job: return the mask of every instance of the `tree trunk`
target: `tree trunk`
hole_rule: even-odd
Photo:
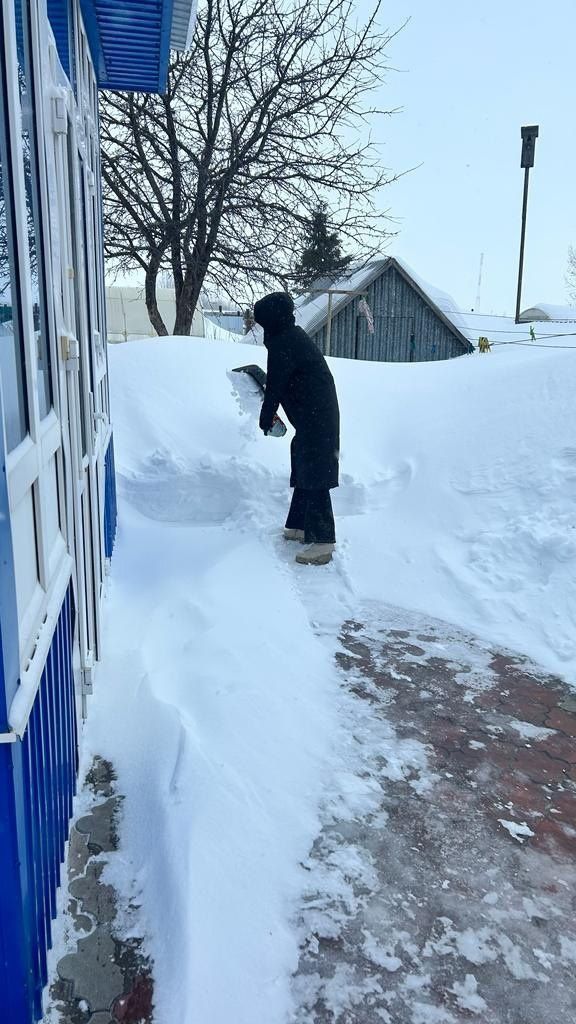
[[[152,258],[147,270],[145,280],[145,300],[150,322],[158,336],[168,336],[168,330],[159,312],[156,297],[156,288],[157,276],[159,268],[159,260]]]
[[[174,335],[180,335],[189,336],[192,329],[193,317],[198,301],[206,270],[200,271],[196,270],[186,270],[180,294],[176,294],[176,317],[174,327]]]

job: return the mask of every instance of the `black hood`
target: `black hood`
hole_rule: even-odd
[[[263,327],[265,334],[271,336],[279,334],[295,325],[294,308],[294,303],[290,295],[285,292],[274,292],[257,301],[254,307],[254,317],[256,322]]]

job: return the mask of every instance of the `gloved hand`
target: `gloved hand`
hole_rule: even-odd
[[[261,412],[259,421],[259,425],[265,436],[269,433],[272,428],[273,422],[269,418],[265,416]]]

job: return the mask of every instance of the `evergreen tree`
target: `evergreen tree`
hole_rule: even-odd
[[[304,291],[309,289],[315,281],[321,278],[327,278],[335,280],[341,276],[349,265],[352,257],[342,255],[341,243],[337,231],[329,231],[327,207],[323,204],[314,211],[305,239],[305,246],[300,260],[295,271],[296,286]]]

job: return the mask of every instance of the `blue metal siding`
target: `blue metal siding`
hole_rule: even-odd
[[[169,58],[172,21],[173,0],[81,0],[81,8],[97,73],[99,87],[112,90],[161,92],[165,89]]]
[[[170,55],[170,44],[172,31],[173,9],[173,0],[165,0],[165,7],[162,21],[161,30],[159,60],[159,79],[160,83],[166,83],[167,79]],[[164,89],[165,85],[160,84],[160,89]]]
[[[365,360],[403,362],[440,360],[452,358],[465,354],[465,349],[456,336],[404,277],[393,267],[389,267],[367,287],[366,294],[374,319],[374,334],[369,334],[365,317],[357,313],[359,297],[355,297],[332,318],[330,346],[331,355]],[[326,352],[326,326],[311,335],[322,351]]]
[[[13,744],[0,744],[0,984],[2,1020],[17,1024],[27,1024],[38,1015],[33,993],[33,970],[29,954],[29,903],[24,885],[26,881],[26,872],[21,870],[21,857],[25,847],[20,838],[15,789],[13,781],[19,769],[20,753]]]
[[[77,733],[72,658],[74,624],[70,583],[61,609],[24,738],[11,743],[0,743],[0,966],[1,1020],[16,1024],[29,1024],[42,1016],[41,995],[47,980],[46,958],[51,944],[51,922],[56,912],[56,893],[71,813],[77,767]],[[0,732],[9,733],[9,708],[19,684],[19,637],[3,437],[0,429]],[[0,428],[3,414],[0,390]]]
[[[83,20],[97,77],[99,88],[120,91],[163,92],[166,87],[172,29],[174,0],[79,0]],[[71,0],[48,0],[48,15],[55,37],[61,62],[67,76],[71,78],[71,58],[73,54],[73,16]],[[182,4],[179,4],[179,22],[183,19]],[[189,3],[189,14],[193,6]]]
[[[0,745],[0,991],[2,995],[2,1019],[15,1024],[27,1024],[42,1017],[41,992],[47,982],[47,952],[51,945],[51,923],[56,915],[56,895],[69,827],[78,766],[76,708],[72,665],[73,611],[70,584],[58,621],[23,741]]]
[[[105,489],[104,512],[104,542],[106,558],[111,558],[113,552],[117,525],[117,506],[113,439],[111,437],[105,458]]]
[[[37,1001],[47,981],[46,952],[51,945],[51,921],[56,917],[56,896],[69,828],[78,767],[76,706],[72,662],[73,616],[71,592],[69,587],[59,618],[37,696],[22,745],[23,765],[23,792],[27,816],[29,885],[34,897],[30,936],[31,952],[35,959],[34,968],[35,994]]]

